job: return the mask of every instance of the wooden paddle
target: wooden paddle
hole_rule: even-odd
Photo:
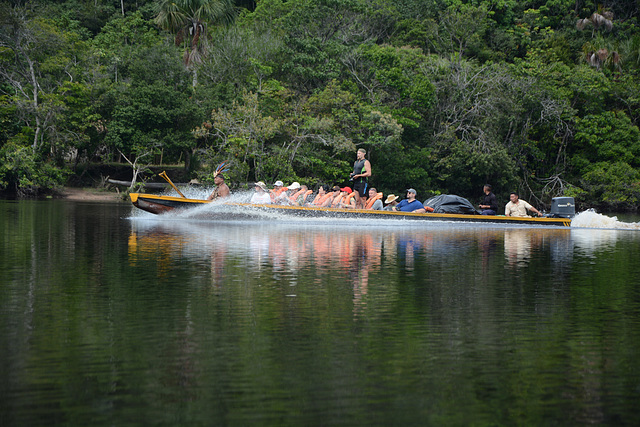
[[[184,198],[186,198],[174,184],[166,174],[166,172],[164,171],[160,173],[159,176],[165,179],[175,190],[178,194]]]

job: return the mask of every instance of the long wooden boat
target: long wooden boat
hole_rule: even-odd
[[[568,227],[571,223],[571,218],[527,217],[510,217],[502,216],[435,213],[414,213],[352,209],[288,206],[264,204],[259,205],[246,203],[227,202],[219,206],[239,207],[243,209],[234,209],[232,214],[224,213],[225,217],[257,217],[262,212],[280,213],[289,216],[313,217],[356,218],[373,218],[377,219],[390,218],[400,218],[410,220],[443,221],[452,221],[494,224],[531,224],[547,226],[559,226]],[[133,204],[138,208],[154,214],[160,214],[176,210],[190,209],[212,203],[207,200],[203,200],[159,195],[132,193],[130,197]]]

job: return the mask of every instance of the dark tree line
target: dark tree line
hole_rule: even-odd
[[[0,3],[0,188],[23,195],[38,194],[64,184],[88,163],[181,164],[190,176],[210,181],[212,166],[226,159],[232,163],[231,181],[275,180],[345,184],[356,147],[367,148],[374,170],[373,184],[386,193],[414,186],[422,195],[452,193],[475,199],[483,183],[492,183],[500,196],[517,189],[527,198],[546,204],[555,195],[572,195],[585,205],[611,209],[637,209],[640,196],[640,113],[640,40],[637,2],[546,0],[531,1],[393,0],[263,0],[259,1],[203,0],[36,0]]]

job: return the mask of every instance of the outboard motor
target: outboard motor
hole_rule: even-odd
[[[575,216],[575,201],[573,197],[556,197],[552,199],[551,210],[548,216],[555,218],[571,218]]]

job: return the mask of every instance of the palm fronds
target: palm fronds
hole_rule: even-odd
[[[592,25],[594,29],[594,33],[597,29],[603,28],[610,32],[613,28],[613,12],[607,11],[603,11],[602,13],[594,12],[589,18],[579,19],[576,23],[576,28],[581,31],[589,25]]]
[[[234,4],[233,0],[161,0],[157,5],[155,23],[162,28],[175,34],[175,42],[177,46],[184,45],[186,50],[193,52],[197,50],[197,54],[188,54],[184,56],[185,65],[189,66],[193,63],[199,63],[206,54],[207,49],[208,25],[228,25],[235,19],[238,11]]]

